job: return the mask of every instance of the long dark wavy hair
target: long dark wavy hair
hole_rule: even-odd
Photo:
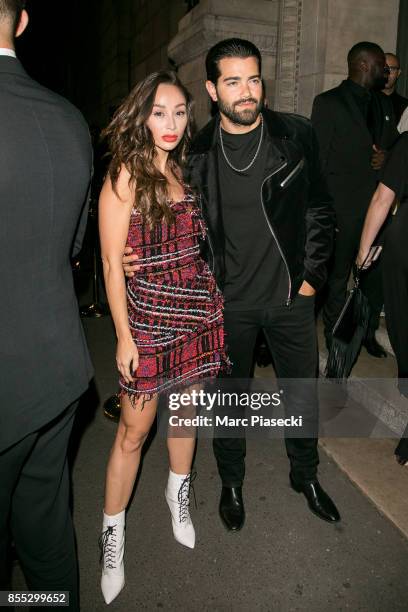
[[[117,195],[117,182],[123,164],[130,174],[129,186],[135,192],[135,205],[147,222],[153,227],[162,220],[171,223],[174,217],[168,202],[169,196],[167,179],[157,168],[154,162],[155,154],[155,145],[152,134],[146,123],[151,114],[157,90],[160,84],[176,85],[186,99],[187,125],[183,137],[175,149],[169,152],[167,163],[172,172],[181,180],[180,170],[185,162],[187,151],[191,141],[194,129],[194,122],[192,112],[192,99],[190,94],[173,71],[159,71],[151,74],[137,84],[116,111],[110,123],[102,133],[102,138],[107,138],[110,158],[108,173],[114,190]]]

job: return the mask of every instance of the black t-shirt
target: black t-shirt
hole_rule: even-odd
[[[252,166],[246,172],[237,172],[230,167],[226,160],[218,137],[218,156],[219,182],[225,237],[225,256],[226,276],[224,292],[226,308],[233,310],[259,309],[286,303],[289,290],[289,280],[286,267],[268,225],[261,202],[261,186],[265,177],[266,157],[265,134],[264,134],[259,152]],[[261,134],[261,124],[246,134],[232,134],[222,131],[222,138],[226,155],[229,161],[235,168],[242,169],[250,163],[256,153]]]
[[[396,196],[401,202],[408,199],[408,132],[403,132],[389,153],[387,160],[380,174],[380,181],[395,192]]]

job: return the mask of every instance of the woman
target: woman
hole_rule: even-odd
[[[222,298],[209,269],[199,255],[199,241],[205,237],[205,230],[195,196],[182,180],[181,168],[192,133],[191,97],[173,72],[158,72],[150,75],[137,85],[117,111],[105,133],[110,146],[111,158],[107,176],[100,195],[99,216],[102,257],[107,294],[117,336],[116,360],[120,376],[121,416],[107,468],[102,538],[103,569],[101,585],[106,604],[114,599],[124,586],[124,567],[123,563],[125,512],[139,467],[141,449],[156,415],[158,396],[161,392],[193,384],[205,377],[215,377],[226,362],[222,315]],[[189,493],[195,436],[168,438],[170,470],[165,496],[171,513],[174,538],[186,546],[194,548],[195,534],[189,511]],[[121,258],[127,243],[138,253],[138,270],[126,287]]]
[[[386,320],[390,341],[397,360],[398,370],[398,386],[400,393],[408,397],[408,251],[407,246],[408,224],[408,133],[403,133],[395,144],[390,153],[381,175],[381,179],[372,199],[365,221],[356,265],[362,266],[370,250],[372,244],[377,234],[387,217],[396,197],[399,202],[397,213],[392,217],[392,222],[386,231],[382,266]],[[397,460],[404,465],[408,460],[408,442],[405,437],[407,431],[396,449]],[[368,267],[371,263],[369,258],[363,268]]]

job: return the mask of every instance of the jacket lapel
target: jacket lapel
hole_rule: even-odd
[[[224,244],[223,226],[218,176],[217,157],[216,133],[218,122],[214,119],[200,132],[199,137],[194,143],[188,157],[185,175],[187,181],[191,187],[196,193],[199,199],[200,206],[208,231],[215,235],[211,237]]]
[[[342,100],[346,110],[353,120],[359,127],[361,131],[361,136],[368,142],[366,143],[372,144],[372,137],[362,114],[354,99],[354,97],[345,84],[345,80],[339,87],[339,91],[341,100]]]
[[[373,96],[373,106],[372,104],[374,120],[374,140],[376,144],[385,149],[390,148],[395,141],[399,134],[397,130],[395,118],[392,104],[388,97],[381,93],[375,93]]]

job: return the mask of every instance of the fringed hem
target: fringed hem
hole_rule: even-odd
[[[220,374],[226,374],[230,373],[232,365],[228,356],[224,354],[221,364],[216,373],[208,372],[204,374],[194,376],[189,379],[175,380],[169,380],[160,384],[151,392],[140,389],[132,389],[124,386],[120,383],[120,389],[118,393],[118,398],[128,397],[133,408],[136,408],[138,401],[142,398],[142,403],[141,410],[143,410],[146,402],[150,401],[157,396],[167,395],[171,392],[185,392],[188,388],[201,383],[210,381],[214,382]]]
[[[153,400],[158,393],[148,393],[141,391],[134,391],[134,392],[120,388],[117,394],[120,400],[127,396],[133,409],[136,409],[138,401],[142,398],[141,410],[143,410],[145,406],[146,402]]]

